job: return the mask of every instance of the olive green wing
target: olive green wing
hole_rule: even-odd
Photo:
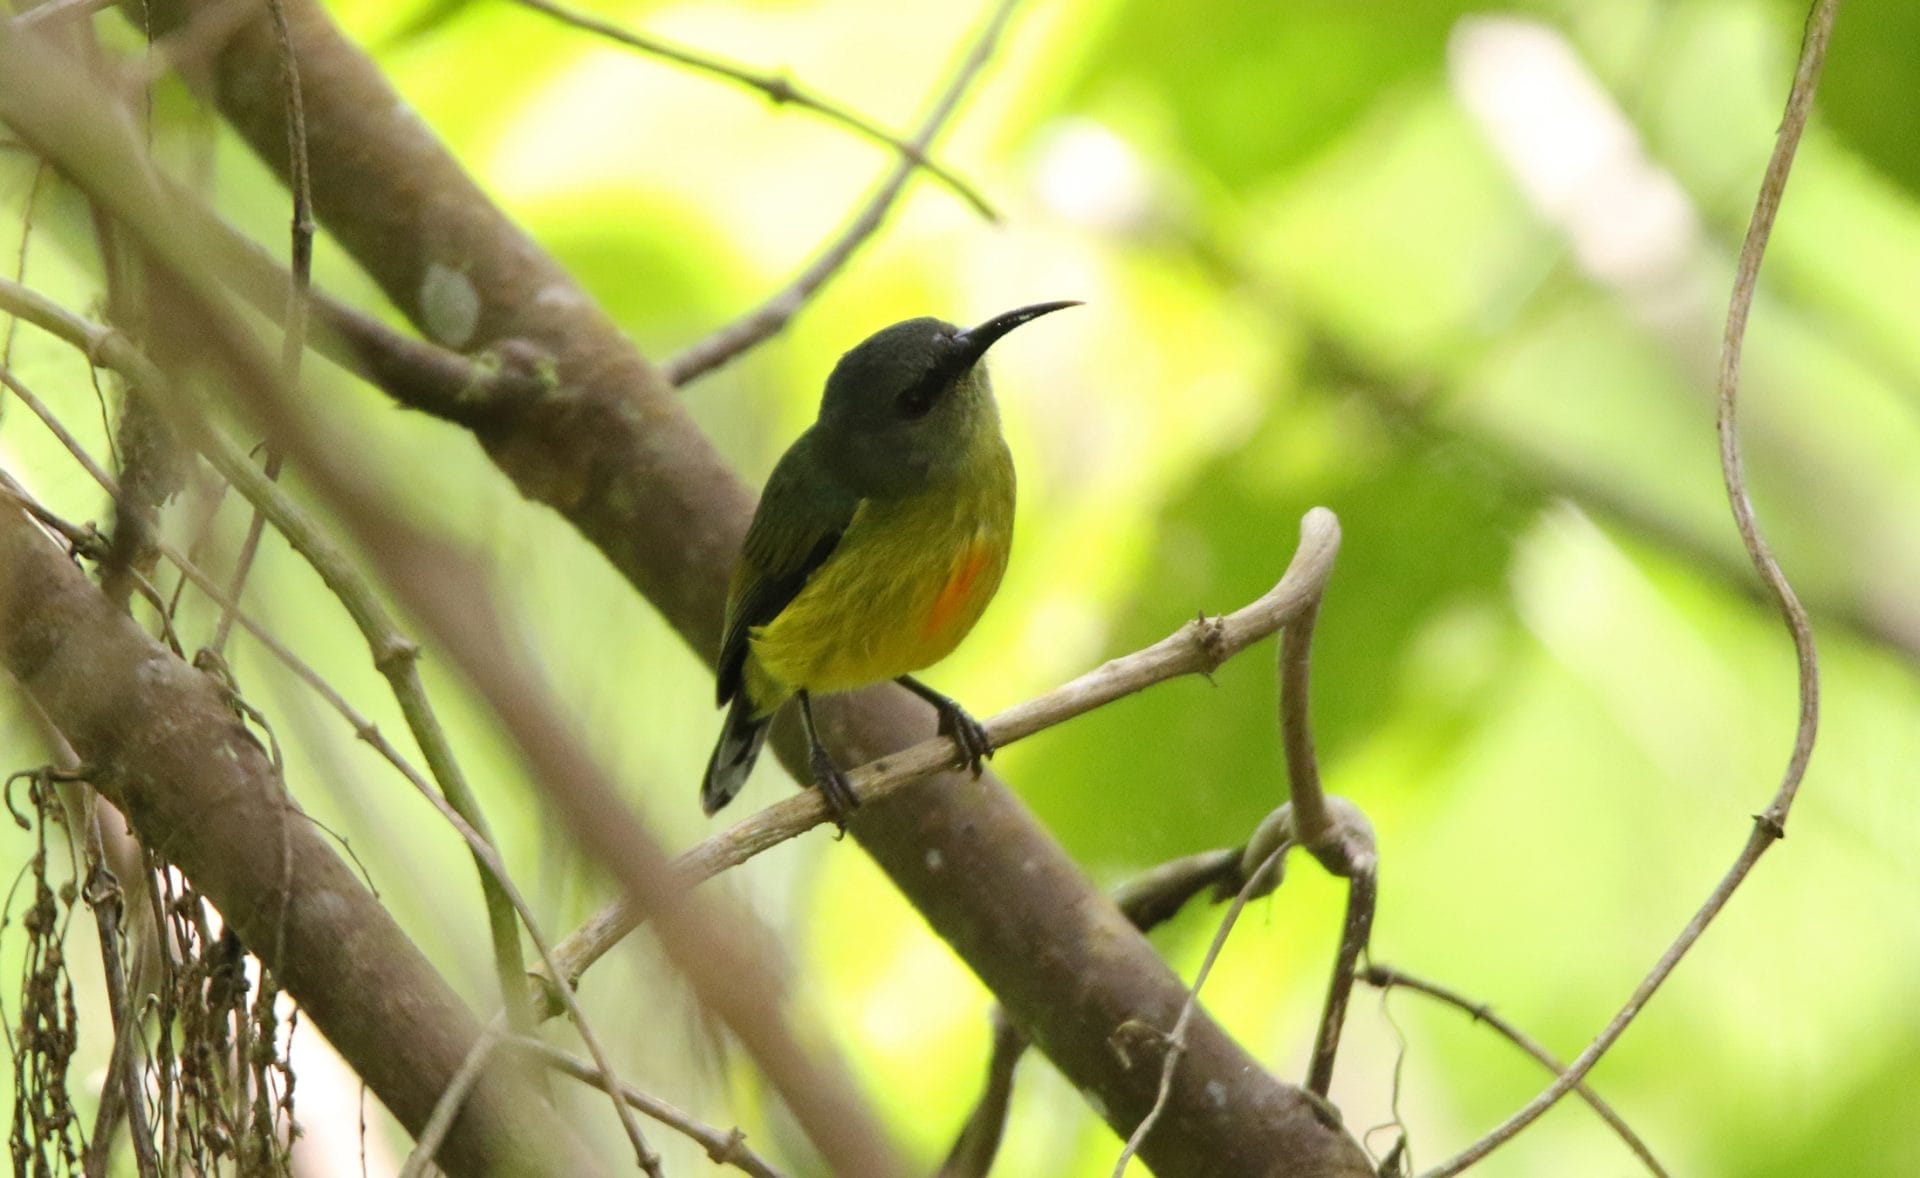
[[[812,574],[828,560],[852,520],[860,501],[815,459],[812,433],[800,437],[774,468],[756,510],[730,585],[725,627],[717,668],[717,701],[724,705],[740,691],[751,628],[771,622],[798,594]]]

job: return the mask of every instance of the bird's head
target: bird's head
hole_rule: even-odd
[[[931,317],[913,318],[882,329],[843,355],[828,378],[817,424],[829,456],[852,486],[863,495],[893,496],[915,492],[962,468],[981,432],[998,433],[998,420],[982,358],[989,347],[1016,327],[1078,302],[1060,301],[1020,307],[968,329]]]

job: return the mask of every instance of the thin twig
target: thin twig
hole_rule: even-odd
[[[667,360],[661,370],[674,386],[683,386],[717,368],[780,331],[806,303],[880,227],[914,171],[912,157],[902,160],[869,198],[864,207],[816,259],[791,282],[764,303]],[[1018,0],[1001,0],[925,118],[911,145],[918,151],[928,148],[994,50]]]
[[[1232,614],[1192,621],[1156,644],[1114,660],[1062,686],[991,717],[985,726],[995,746],[1001,748],[1160,682],[1183,675],[1211,673],[1226,660],[1293,620],[1321,592],[1339,544],[1339,524],[1331,510],[1315,507],[1302,518],[1300,543],[1283,577],[1267,594]],[[833,818],[817,790],[793,794],[694,846],[673,860],[672,873],[680,888],[689,888]],[[848,772],[849,785],[863,802],[875,801],[956,764],[960,754],[950,737],[937,736]],[[640,923],[640,910],[624,897],[605,907],[557,947],[571,983]]]
[[[416,666],[417,646],[403,635],[368,580],[311,519],[237,447],[210,430],[208,459],[287,539],[341,601],[369,644],[375,665],[387,679],[431,771],[455,809],[491,843],[491,831],[426,694]],[[0,279],[0,307],[82,350],[91,362],[115,368],[136,388],[159,392],[167,387],[166,378],[123,333],[81,317],[23,286]],[[525,966],[511,904],[484,869],[480,876],[493,938],[496,972],[504,1001],[513,1009],[524,991]],[[117,499],[118,487],[29,392],[15,388],[30,409],[43,418],[90,474]],[[218,595],[224,615],[238,610],[237,586]],[[0,369],[0,379],[13,389],[17,382]]]
[[[96,794],[84,782],[88,873],[83,895],[94,914],[100,942],[103,973],[115,1035],[110,1055],[108,1089],[118,1090],[127,1120],[129,1137],[139,1178],[157,1178],[162,1173],[150,1130],[139,1050],[142,1045],[141,1014],[125,971],[120,922],[124,909],[122,888],[108,865]],[[98,1128],[87,1161],[90,1169],[96,1158],[103,1164],[111,1147],[112,1132]],[[104,1093],[99,1114],[103,1122],[109,1116],[109,1100]]]
[[[811,111],[899,154],[905,167],[923,169],[940,180],[988,221],[998,220],[996,212],[979,193],[958,176],[926,156],[927,144],[918,139],[910,142],[895,136],[846,108],[826,101],[800,88],[783,75],[759,72],[712,55],[631,30],[548,0],[515,0],[520,6],[536,10],[567,25],[596,34],[643,53],[740,84],[765,94],[775,105],[791,105]]]
[[[1188,1028],[1197,1009],[1199,994],[1242,911],[1251,897],[1276,872],[1290,845],[1283,842],[1272,851],[1258,868],[1249,874],[1220,923],[1196,974],[1195,979],[1167,1041],[1156,1099],[1148,1112],[1127,1140],[1113,1168],[1113,1178],[1122,1178],[1128,1164],[1158,1120],[1169,1098],[1177,1065],[1186,1048]]]
[[[1358,960],[1368,945],[1377,897],[1377,853],[1370,824],[1358,808],[1344,799],[1327,797],[1322,788],[1310,723],[1310,680],[1312,639],[1321,602],[1317,596],[1284,631],[1278,656],[1278,720],[1289,783],[1289,801],[1283,809],[1285,829],[1331,873],[1348,881],[1348,896],[1343,931],[1310,1059],[1306,1089],[1321,1098],[1327,1097]]]
[[[1191,898],[1209,889],[1226,889],[1218,898],[1227,899],[1245,883],[1240,870],[1246,848],[1228,848],[1201,852],[1159,864],[1122,883],[1113,893],[1114,903],[1138,930],[1145,934],[1173,917]],[[1015,1068],[1030,1042],[1012,1023],[1004,1008],[996,1007],[992,1014],[993,1036],[985,1089],[935,1178],[985,1178],[995,1159],[1010,1109]]]
[[[1405,989],[1426,995],[1466,1013],[1476,1022],[1483,1023],[1536,1060],[1551,1073],[1558,1075],[1564,1071],[1564,1065],[1538,1042],[1496,1013],[1487,1004],[1475,1003],[1454,991],[1390,966],[1371,964],[1359,976],[1362,981],[1383,991],[1395,988]],[[1653,1155],[1650,1149],[1619,1114],[1588,1085],[1582,1082],[1574,1090],[1615,1132],[1656,1178],[1668,1178],[1668,1173]]]
[[[1377,874],[1370,865],[1353,872],[1348,878],[1348,897],[1342,936],[1336,955],[1334,968],[1311,1056],[1306,1085],[1307,1090],[1323,1098],[1329,1095],[1334,1065],[1359,958],[1368,946],[1377,897]]]
[[[996,1007],[993,1013],[993,1034],[985,1089],[937,1174],[935,1178],[986,1178],[998,1151],[1011,1105],[1015,1069],[1030,1042],[1011,1022],[1003,1008]]]
[[[90,16],[113,7],[116,0],[46,0],[46,2],[28,8],[12,18],[15,24],[22,29],[29,29],[41,24],[78,15]]]
[[[507,1007],[521,1006],[524,985],[515,914],[524,923],[549,972],[557,969],[551,945],[484,832],[484,820],[431,707],[416,669],[417,645],[402,637],[371,586],[317,525],[231,441],[209,427],[195,440],[208,458],[243,496],[260,508],[342,600],[374,650],[376,667],[388,678],[441,790],[436,792],[414,772],[405,775],[465,839],[478,867],[496,940],[496,965]],[[167,396],[168,380],[119,332],[83,319],[29,292],[0,280],[0,305],[19,307],[21,316],[81,348],[94,360],[107,362],[153,396]],[[557,996],[578,1025],[581,1038],[613,1082],[618,1082],[583,1012],[569,992]],[[658,1164],[626,1106],[616,1099],[614,1107],[645,1169]],[[83,457],[93,477],[111,488],[111,477]],[[378,735],[363,719],[355,727],[372,744]],[[506,906],[504,918],[495,918],[495,897]],[[168,558],[187,571],[185,559],[167,551]],[[326,693],[341,707],[346,703],[329,689]]]
[[[504,1019],[498,1019],[483,1028],[443,1090],[397,1178],[423,1178],[433,1163],[434,1158],[504,1034]]]
[[[34,172],[23,205],[20,241],[17,248],[13,278],[16,283],[24,283],[33,228],[36,205],[44,180],[51,170],[45,159],[37,159],[34,168]],[[9,367],[18,325],[18,316],[9,314],[5,335],[0,340],[0,368]],[[28,10],[30,15],[52,5],[43,5],[41,9]]]
[[[1816,0],[1808,21],[1791,92],[1740,255],[1730,302],[1719,373],[1717,422],[1723,477],[1735,522],[1752,561],[1771,592],[1792,638],[1797,662],[1799,704],[1794,744],[1783,779],[1767,809],[1754,818],[1754,827],[1732,867],[1607,1026],[1546,1090],[1456,1157],[1425,1173],[1421,1178],[1448,1178],[1467,1168],[1519,1133],[1579,1083],[1627,1028],[1770,847],[1784,836],[1786,819],[1805,773],[1817,734],[1819,698],[1818,665],[1810,621],[1760,533],[1747,492],[1740,454],[1736,411],[1741,352],[1760,267],[1799,142],[1809,118],[1839,0]]]
[[[782,1174],[745,1145],[745,1135],[738,1128],[722,1132],[699,1121],[678,1108],[627,1084],[621,1084],[616,1094],[648,1117],[674,1129],[703,1147],[715,1165],[729,1165],[757,1178],[783,1178]],[[556,1046],[526,1036],[511,1036],[504,1043],[512,1049],[532,1056],[550,1068],[586,1084],[607,1090],[606,1078],[589,1065]]]
[[[1278,713],[1283,752],[1288,774],[1291,822],[1296,841],[1318,854],[1317,849],[1326,845],[1333,825],[1321,784],[1313,742],[1308,701],[1312,637],[1321,603],[1317,597],[1284,629],[1278,656]],[[1341,875],[1336,862],[1328,867]]]
[[[288,185],[292,199],[289,262],[291,281],[284,314],[281,361],[284,379],[290,386],[298,381],[306,338],[314,226],[311,208],[311,185],[303,97],[297,58],[287,21],[284,0],[266,0],[279,47],[286,118],[289,165]],[[235,563],[229,596],[236,602],[242,598],[244,586],[256,558],[266,522],[264,513],[256,506]],[[232,612],[222,609],[207,647],[217,655],[222,654],[233,624]],[[267,479],[277,479],[283,462],[279,451],[269,443],[264,468]]]

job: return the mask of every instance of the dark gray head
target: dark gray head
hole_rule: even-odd
[[[1023,306],[968,329],[927,316],[885,327],[843,355],[828,378],[815,431],[826,458],[852,489],[863,495],[891,496],[910,493],[961,469],[976,444],[998,436],[998,418],[982,358],[990,346],[1015,328],[1051,312],[1080,304],[1072,300]]]

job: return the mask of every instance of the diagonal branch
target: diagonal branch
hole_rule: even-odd
[[[1267,594],[1230,615],[1191,621],[1158,643],[1112,661],[1055,689],[988,719],[985,726],[996,748],[1005,746],[1159,683],[1184,675],[1209,674],[1230,658],[1287,625],[1316,601],[1339,544],[1339,526],[1333,512],[1317,507],[1302,518],[1300,544],[1284,575]],[[803,791],[779,801],[683,853],[673,863],[674,876],[682,888],[697,884],[834,818],[818,791]],[[847,772],[848,782],[863,804],[875,802],[955,765],[960,755],[951,737],[937,736]],[[607,906],[555,949],[571,983],[639,924],[641,911],[624,898]]]
[[[645,54],[736,83],[765,94],[774,105],[790,105],[809,110],[899,154],[905,167],[922,169],[933,175],[988,221],[998,220],[995,210],[972,186],[925,154],[929,144],[921,140],[907,141],[887,132],[848,109],[818,97],[779,74],[761,72],[653,36],[642,34],[549,0],[513,0],[517,4],[542,13],[569,26],[590,32]]]
[[[912,175],[914,166],[909,158],[898,165],[833,242],[790,283],[759,306],[669,359],[663,366],[663,374],[675,386],[685,386],[778,333],[880,227]],[[913,141],[915,149],[928,148],[994,50],[1018,0],[1001,0],[927,115]]]
[[[368,644],[375,666],[390,685],[407,724],[447,802],[491,846],[492,833],[426,693],[417,668],[418,646],[405,637],[373,588],[355,565],[272,479],[226,438],[206,433],[207,457],[255,508],[256,519],[271,521],[339,599]],[[78,348],[92,361],[115,369],[139,393],[166,398],[169,381],[122,332],[84,319],[33,291],[0,278],[0,307]],[[510,1010],[518,1009],[524,971],[513,904],[503,885],[475,854],[493,941],[497,979]],[[223,594],[222,617],[238,617],[237,585]],[[118,494],[104,472],[89,464],[90,473],[112,494]],[[70,437],[62,437],[77,457],[84,457]],[[63,433],[54,419],[48,425]]]
[[[1122,1178],[1130,1163],[1165,1112],[1179,1061],[1187,1050],[1189,1028],[1199,1005],[1200,992],[1246,904],[1258,892],[1277,881],[1282,861],[1292,844],[1283,840],[1256,869],[1249,873],[1220,922],[1196,973],[1195,979],[1171,1031],[1166,1038],[1155,1101],[1127,1139],[1113,1169],[1113,1178]]]
[[[1492,1010],[1490,1006],[1472,1001],[1452,990],[1386,965],[1370,964],[1359,976],[1362,981],[1381,990],[1404,989],[1425,995],[1468,1014],[1475,1022],[1483,1023],[1537,1061],[1550,1072],[1556,1075],[1564,1071],[1564,1065],[1534,1039]],[[1650,1149],[1619,1114],[1583,1081],[1574,1090],[1614,1131],[1656,1178],[1669,1178],[1668,1173],[1655,1158]]]
[[[472,351],[524,339],[550,356],[555,391],[494,428],[475,431],[488,453],[523,493],[559,510],[707,658],[718,646],[725,581],[749,519],[751,498],[696,427],[666,384],[577,285],[493,206],[418,121],[392,119],[400,101],[365,56],[346,43],[312,0],[289,0],[288,17],[303,67],[316,214],[415,325],[443,345]],[[1169,1024],[1184,998],[1184,986],[995,776],[946,773],[862,809],[853,834],[898,887],[1006,1005],[1017,1023],[1115,1125],[1132,1127],[1153,1100],[1155,1079],[1117,1061],[1105,1036],[1131,1017]],[[1365,1156],[1297,1090],[1274,1079],[1202,1011],[1162,1126],[1148,1143],[1144,1159],[1168,1178],[1227,1167],[1255,1173],[1280,1165],[1302,1174],[1364,1174]],[[231,124],[274,168],[285,168],[281,110],[246,82],[274,52],[270,30],[255,18],[227,41],[212,63],[210,87]],[[851,762],[884,756],[934,731],[930,709],[897,690],[852,697],[823,719]],[[211,0],[153,0],[151,11],[161,30],[176,29]],[[450,287],[471,295],[451,319],[429,300]],[[71,123],[98,119],[86,103],[59,108]],[[775,746],[790,766],[804,765],[803,752],[790,739]],[[163,195],[138,211],[162,219],[170,202]],[[31,90],[0,89],[33,107]]]
[[[375,899],[307,822],[287,822],[289,805],[267,754],[235,720],[218,685],[155,642],[93,587],[66,553],[23,513],[0,506],[0,663],[45,711],[92,770],[92,781],[129,819],[142,841],[178,865],[250,945],[280,944],[276,974],[313,1021],[403,1124],[417,1131],[479,1030],[470,1013]],[[561,1120],[506,1070],[489,1069],[447,1144],[448,1165],[476,1173],[493,1163],[531,1174],[597,1174],[598,1165]]]

